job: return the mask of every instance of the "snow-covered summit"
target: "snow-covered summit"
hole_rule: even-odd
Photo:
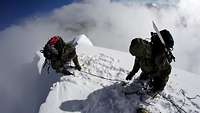
[[[93,44],[89,38],[84,34],[81,34],[76,37],[77,39],[78,37],[78,42],[77,40],[78,45],[82,45],[93,46]]]
[[[200,90],[199,85],[200,77],[194,74],[193,74],[173,68],[168,84],[163,92],[163,96],[158,96],[154,99],[141,100],[139,95],[131,95],[125,96],[123,93],[123,88],[120,81],[125,81],[124,79],[129,71],[132,67],[133,63],[133,57],[127,53],[93,46],[83,46],[79,45],[77,51],[82,69],[81,71],[74,70],[74,76],[65,76],[60,78],[60,80],[53,84],[50,91],[45,103],[41,105],[39,113],[104,113],[136,113],[134,110],[140,106],[144,107],[153,113],[173,113],[177,112],[185,113],[183,112],[192,113],[200,113],[200,97],[199,99]],[[52,71],[48,76],[59,76]],[[39,65],[39,70],[41,67]]]

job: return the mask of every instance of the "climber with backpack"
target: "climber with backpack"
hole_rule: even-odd
[[[153,23],[157,33],[151,32],[151,41],[143,40],[145,39],[137,38],[133,39],[129,48],[129,53],[130,51],[131,55],[135,56],[135,60],[133,68],[126,78],[126,80],[131,80],[134,75],[141,69],[141,73],[138,79],[142,81],[147,81],[148,79],[148,85],[150,89],[148,92],[150,94],[154,94],[163,90],[169,78],[169,74],[171,73],[171,63],[173,59],[175,62],[175,58],[173,55],[171,51],[173,50],[174,42],[173,38],[169,31],[165,29],[160,31],[158,31],[154,23]]]
[[[45,45],[41,51],[41,52],[45,58],[45,62],[43,67],[48,63],[57,73],[61,73],[65,75],[72,75],[72,74],[69,70],[68,72],[68,67],[73,67],[70,65],[71,63],[72,60],[75,66],[74,67],[74,68],[80,71],[81,69],[81,67],[79,63],[77,53],[76,55],[76,50],[75,46],[77,45],[77,39],[75,39],[66,43],[63,40],[60,36],[54,36],[49,39],[49,40]]]

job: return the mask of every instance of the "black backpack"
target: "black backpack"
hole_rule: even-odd
[[[59,59],[61,58],[62,50],[63,52],[64,43],[63,39],[61,37],[57,36],[53,36],[45,45],[43,48],[43,50],[41,50],[41,53],[43,53],[43,56],[47,59],[49,60],[54,59]]]
[[[175,61],[175,58],[172,53],[173,48],[174,44],[174,42],[173,38],[171,34],[168,30],[164,29],[165,30],[161,30],[160,33],[162,35],[163,41],[164,39],[166,49],[168,50],[166,54],[167,54],[167,55],[168,60],[171,64],[172,60]],[[155,33],[151,32],[151,41],[155,46],[156,44],[157,48],[163,46],[164,47],[159,38],[157,34],[158,33]]]
[[[173,49],[174,43],[173,37],[172,36],[168,30],[164,29],[165,30],[161,30],[160,33],[162,36],[165,43],[166,48],[169,50]],[[155,33],[151,32],[151,41],[154,43],[160,43],[160,40],[157,34],[158,33]]]

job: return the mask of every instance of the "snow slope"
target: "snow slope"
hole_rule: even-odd
[[[66,76],[60,77],[60,80],[53,84],[45,102],[41,105],[39,113],[105,113],[135,113],[135,109],[140,106],[144,107],[153,113],[176,113],[178,108],[180,113],[185,113],[183,112],[192,113],[200,113],[200,100],[199,96],[200,92],[199,82],[200,80],[200,76],[181,70],[173,68],[169,81],[166,87],[161,96],[157,95],[154,99],[148,98],[142,98],[138,95],[123,95],[124,88],[122,84],[127,74],[132,67],[134,58],[127,53],[108,49],[92,46],[79,45],[77,48],[77,52],[79,57],[80,63],[82,66],[82,71],[72,70],[75,75],[73,76]],[[59,76],[52,69],[50,74],[46,75],[47,69],[41,69],[42,66],[41,63],[44,60],[40,54],[41,53],[37,53],[41,58],[38,64],[38,69],[42,72],[40,76]]]

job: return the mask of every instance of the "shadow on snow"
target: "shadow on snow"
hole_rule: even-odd
[[[92,113],[135,113],[135,109],[138,108],[139,104],[143,102],[140,100],[140,96],[136,95],[125,95],[123,92],[123,88],[121,83],[116,83],[112,85],[95,91],[90,94],[89,95],[86,100],[69,100],[64,102],[60,105],[60,109],[64,111],[71,112]]]

